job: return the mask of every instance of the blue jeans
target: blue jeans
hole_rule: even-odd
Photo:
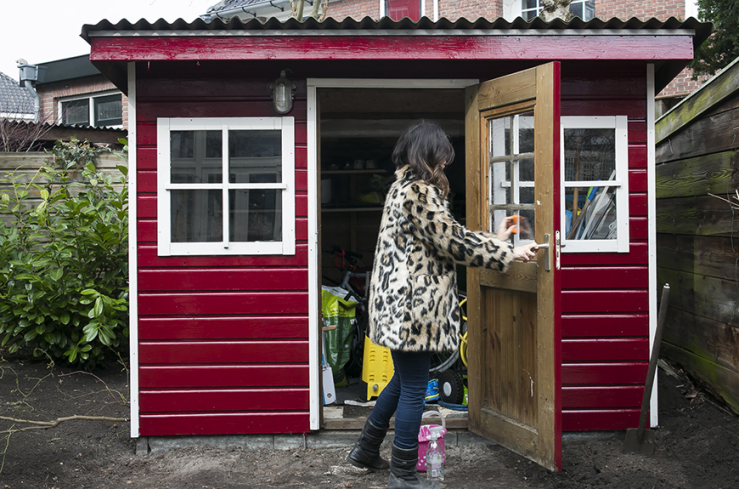
[[[387,428],[391,417],[395,414],[394,442],[399,448],[410,449],[415,448],[418,443],[418,433],[420,428],[425,396],[428,382],[431,352],[413,352],[391,351],[394,368],[394,374],[391,380],[383,390],[378,398],[369,418],[375,425],[383,429]]]

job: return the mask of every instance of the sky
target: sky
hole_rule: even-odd
[[[0,72],[18,80],[17,59],[22,58],[31,64],[35,64],[89,54],[90,45],[80,37],[83,24],[96,24],[104,18],[114,24],[124,18],[134,23],[142,18],[152,22],[161,18],[171,22],[179,18],[189,21],[194,20],[219,0],[33,0],[27,3],[23,0],[0,0],[0,18],[4,18],[3,26],[0,30]]]

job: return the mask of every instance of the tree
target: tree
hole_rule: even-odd
[[[313,0],[311,16],[319,21],[323,21],[326,17],[326,15],[328,4],[328,0]],[[292,16],[299,20],[303,19],[305,0],[290,0],[292,11]]]
[[[694,71],[694,79],[701,75],[712,75],[726,66],[739,56],[739,12],[739,2],[735,0],[698,0],[699,16],[701,20],[713,22],[714,32],[696,51],[695,58],[690,66]]]

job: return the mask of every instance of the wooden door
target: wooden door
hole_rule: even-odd
[[[544,65],[489,81],[467,89],[466,102],[467,225],[472,229],[494,231],[506,215],[518,215],[519,231],[514,237],[515,245],[535,241],[550,246],[538,251],[536,260],[526,263],[514,262],[506,274],[477,268],[468,270],[469,429],[555,471],[561,470],[561,429],[559,231],[558,217],[559,145],[559,62]]]

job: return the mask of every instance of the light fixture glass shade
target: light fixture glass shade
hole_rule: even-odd
[[[286,114],[292,109],[293,97],[295,86],[286,76],[285,70],[282,70],[280,76],[270,87],[274,110],[279,114]]]

